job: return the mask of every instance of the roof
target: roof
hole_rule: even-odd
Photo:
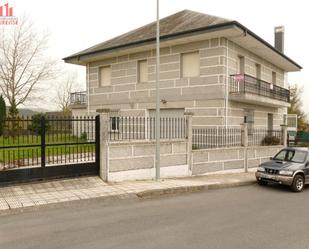
[[[204,32],[218,29],[232,27],[230,26],[236,27],[243,31],[243,33],[250,35],[260,42],[291,63],[297,68],[301,70],[301,66],[276,49],[270,44],[238,22],[223,18],[189,10],[183,10],[160,20],[160,38],[163,42],[164,39],[178,38],[180,35],[189,34],[194,35],[195,32]],[[148,42],[155,42],[156,36],[156,22],[151,23],[121,35],[96,45],[64,58],[64,60],[68,62],[70,60],[75,59],[79,60],[81,56],[93,55],[102,52],[107,52],[116,49],[122,49],[127,48],[133,45],[140,46]]]
[[[222,18],[210,15],[192,11],[188,10],[183,10],[167,17],[160,19],[160,36],[164,36],[186,31],[193,30],[198,28],[205,27],[222,23],[228,22],[229,20]],[[156,37],[156,21],[146,25],[121,35],[96,45],[72,55],[66,58],[65,59],[91,53],[98,52],[102,50],[116,47],[144,40],[147,40]]]

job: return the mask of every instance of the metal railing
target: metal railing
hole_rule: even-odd
[[[290,102],[290,94],[289,90],[275,85],[248,75],[244,74],[237,74],[233,75],[230,75],[230,84],[229,89],[230,93],[249,93],[278,100],[286,102]]]
[[[87,102],[87,98],[86,91],[83,91],[79,92],[74,92],[70,94],[70,104],[86,104]]]
[[[41,117],[37,119],[32,117],[19,117],[15,119],[5,118],[5,128],[0,136],[0,172],[12,168],[43,167],[54,165],[70,165],[74,163],[82,163],[95,161],[96,152],[97,132],[96,127],[99,122],[96,117]]]
[[[155,139],[155,126],[156,126],[154,117],[131,117],[133,116],[126,117],[120,116],[122,117],[110,117],[108,130],[109,134],[109,141],[135,140],[141,140],[148,139],[150,140]],[[185,117],[162,117],[160,120],[160,135],[161,139],[181,139],[187,137],[187,123]]]
[[[193,129],[192,132],[193,137],[192,140],[192,145],[193,149],[219,148],[226,147],[237,147],[242,145],[242,132],[240,127],[238,128],[232,128],[219,127],[217,128],[207,128]]]
[[[283,143],[282,134],[282,130],[278,129],[279,130],[271,130],[260,128],[255,128],[248,131],[248,146],[265,146],[278,145],[282,145]]]

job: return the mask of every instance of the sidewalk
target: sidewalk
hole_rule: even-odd
[[[24,184],[5,187],[0,187],[0,211],[7,211],[13,209],[33,207],[50,204],[61,203],[71,201],[96,198],[107,198],[111,197],[120,199],[133,197],[148,198],[168,194],[172,194],[199,191],[205,190],[239,186],[253,184],[255,180],[253,173],[230,173],[186,178],[166,179],[158,181],[130,181],[118,183],[105,183],[98,177],[82,177],[78,178],[36,183]]]

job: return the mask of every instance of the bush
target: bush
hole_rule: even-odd
[[[32,120],[31,125],[28,126],[28,129],[34,133],[38,135],[40,135],[42,132],[41,121],[44,117],[45,121],[45,132],[47,132],[50,127],[49,123],[47,119],[47,115],[43,113],[38,113],[32,116]]]
[[[267,146],[276,145],[280,145],[280,139],[278,137],[272,136],[266,136],[262,141],[262,145]]]
[[[82,141],[86,141],[87,139],[87,134],[88,133],[85,132],[81,133],[80,138]]]
[[[5,122],[6,114],[6,105],[4,99],[2,95],[0,95],[0,136],[3,135],[4,131]]]

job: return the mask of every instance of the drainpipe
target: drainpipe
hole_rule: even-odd
[[[226,65],[226,83],[225,88],[226,86],[225,93],[225,126],[227,129],[228,123],[228,110],[229,94],[229,41],[227,38],[227,44]]]

